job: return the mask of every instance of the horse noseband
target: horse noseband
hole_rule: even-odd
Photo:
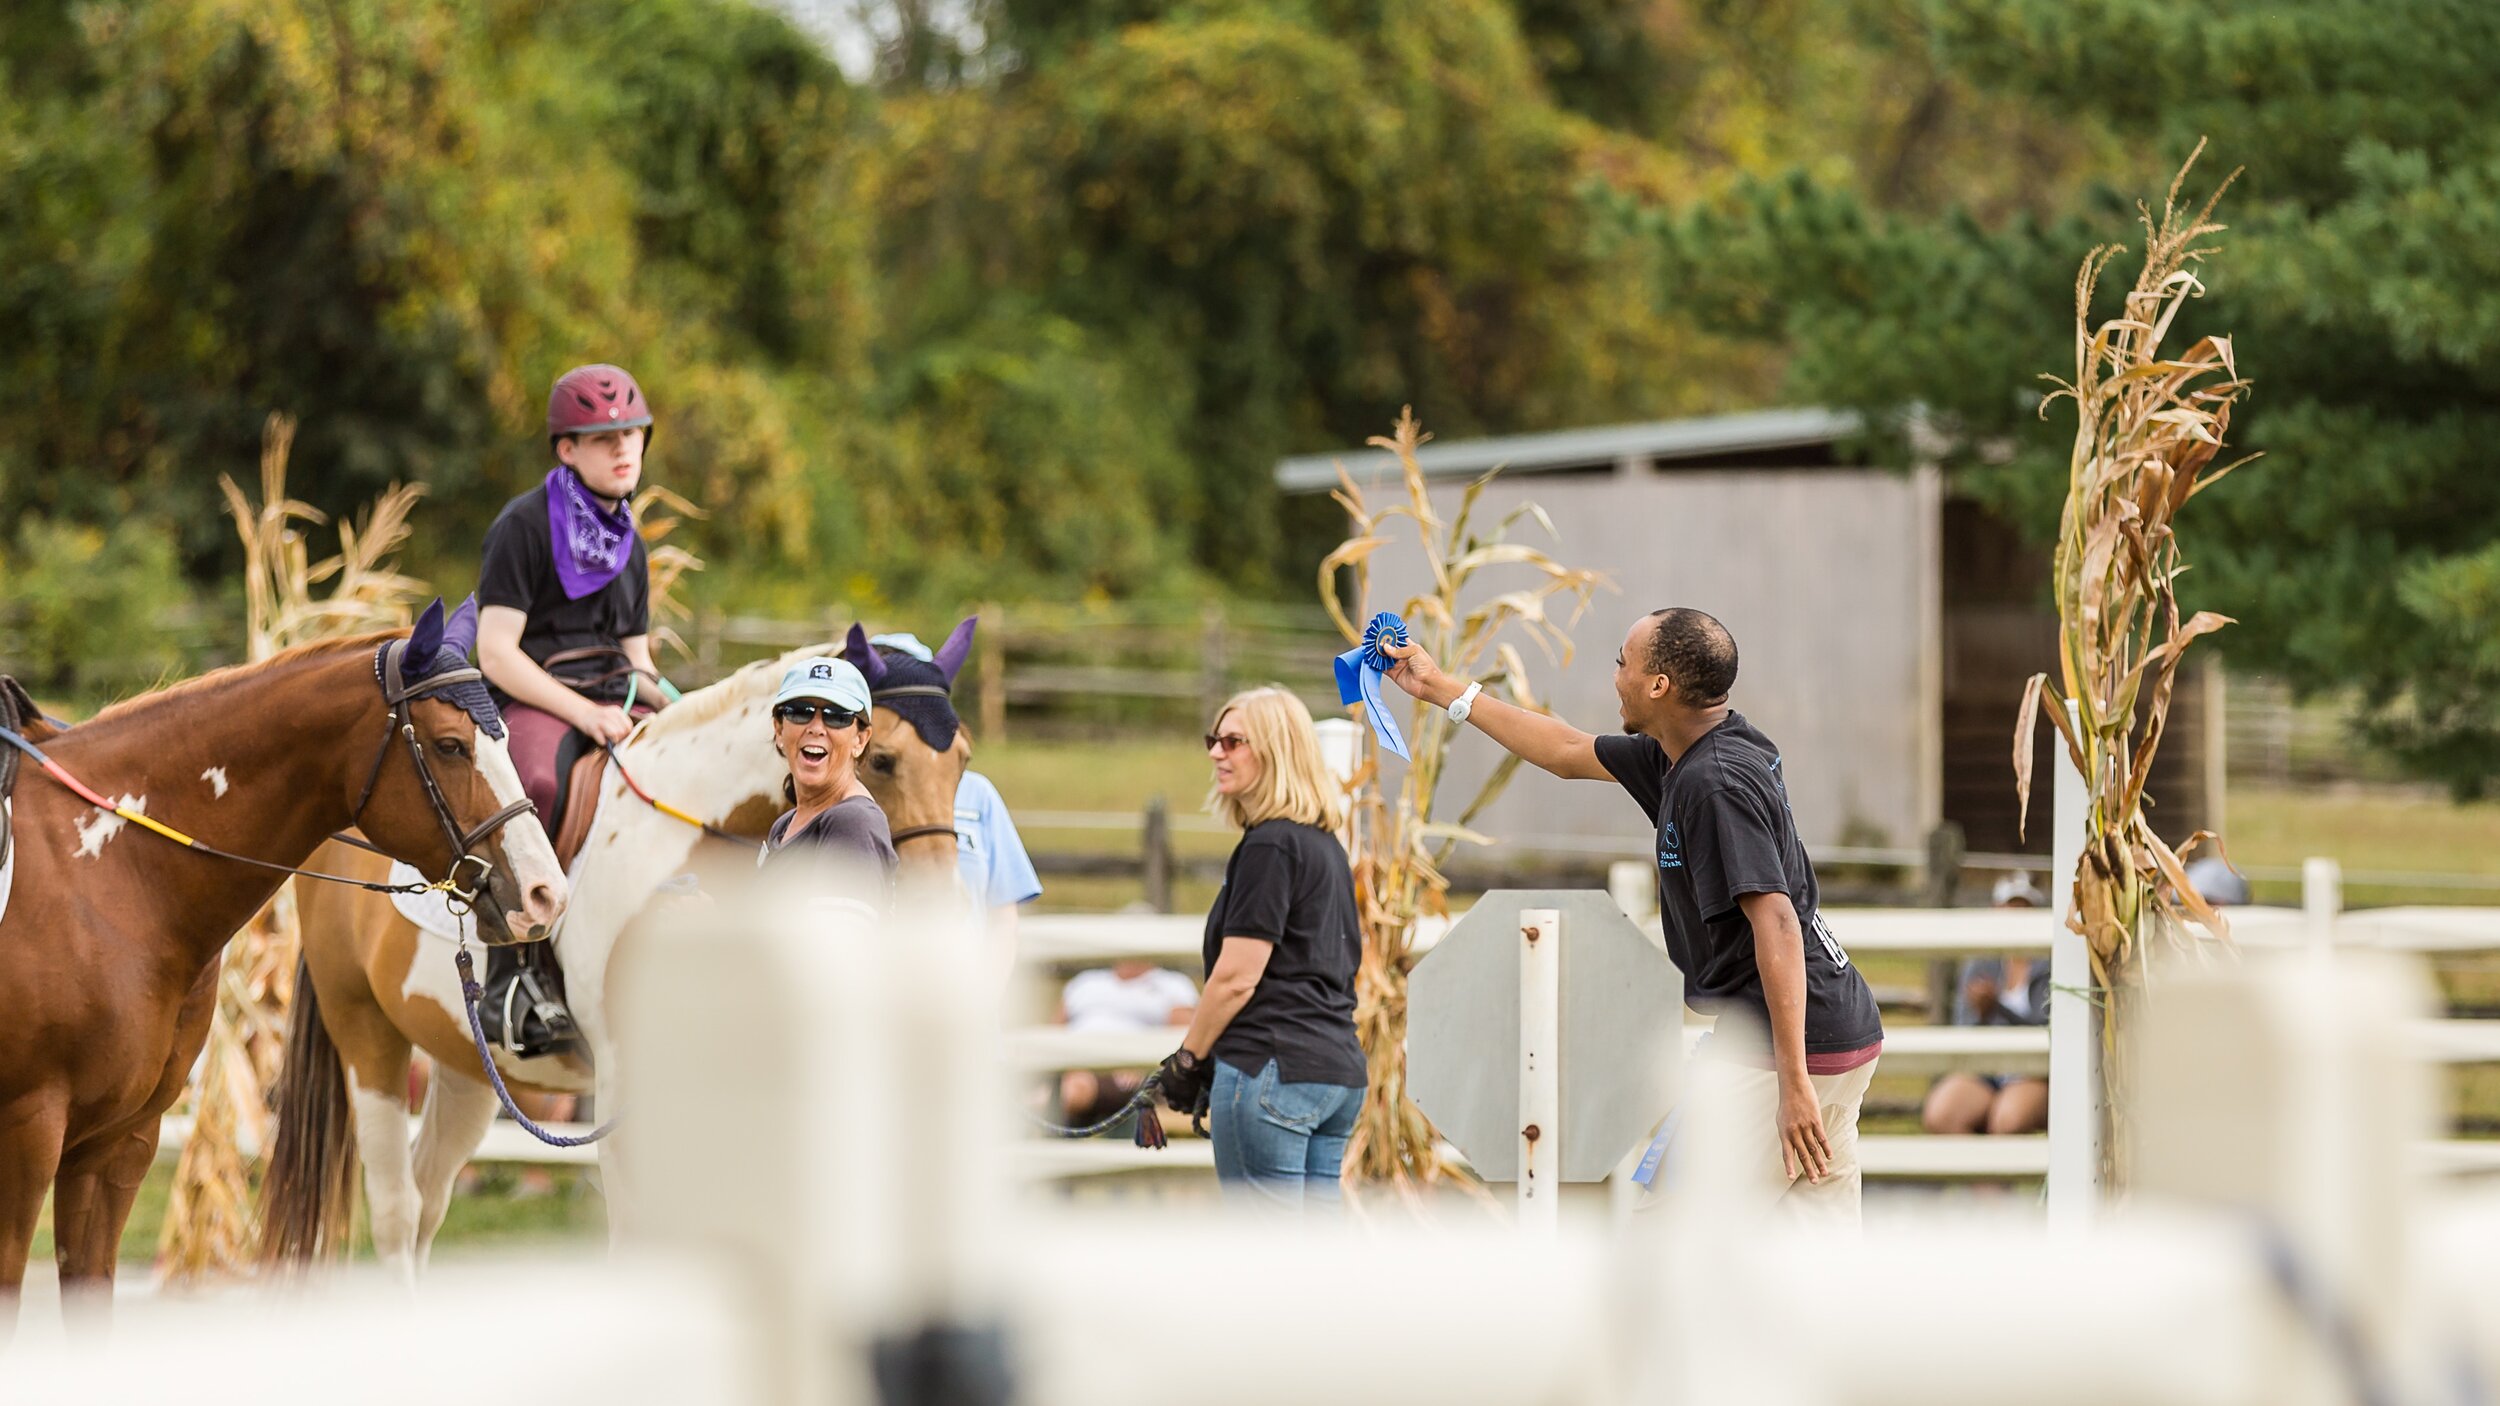
[[[951,840],[959,839],[957,830],[952,825],[923,825],[892,832],[889,837],[891,843],[898,847],[910,841],[937,836],[944,836]]]

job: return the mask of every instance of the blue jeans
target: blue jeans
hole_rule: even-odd
[[[1308,1201],[1332,1209],[1341,1199],[1340,1174],[1343,1155],[1363,1102],[1363,1088],[1321,1083],[1281,1082],[1277,1064],[1271,1058],[1256,1076],[1247,1075],[1219,1059],[1212,1085],[1209,1126],[1219,1182],[1229,1196],[1275,1208],[1299,1212]]]

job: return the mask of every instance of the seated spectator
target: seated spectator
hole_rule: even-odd
[[[1186,1027],[1194,1016],[1199,992],[1189,977],[1143,959],[1127,959],[1109,968],[1080,972],[1064,987],[1062,1007],[1064,1023],[1076,1030],[1129,1031],[1171,1026]],[[1061,1078],[1061,1104],[1068,1122],[1083,1124],[1105,1118],[1131,1098],[1144,1081],[1145,1070],[1101,1071],[1069,1070]]]
[[[2212,907],[2245,906],[2251,902],[2251,891],[2247,880],[2218,855],[2206,855],[2186,865],[2185,875],[2200,897]]]
[[[2041,1132],[2048,1126],[2048,1081],[2033,1075],[1979,1074],[1956,1071],[1936,1081],[1922,1108],[1922,1127],[1931,1134],[2008,1134]],[[1959,998],[1952,1018],[1955,1025],[2045,1025],[2048,1019],[2050,966],[2046,958],[1972,958],[1961,964]],[[2043,896],[2026,875],[2018,871],[2001,878],[1991,896],[1998,908],[2035,908],[2043,906]]]

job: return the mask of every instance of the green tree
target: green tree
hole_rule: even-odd
[[[2500,284],[2500,125],[2487,75],[2500,61],[2500,11],[2458,0],[2323,0],[2306,6],[2183,10],[2143,0],[1929,0],[1923,12],[1938,53],[1961,81],[2114,130],[2140,151],[2122,185],[2147,191],[2206,133],[2217,161],[2248,168],[2223,210],[2233,229],[2196,315],[2203,329],[2232,332],[2255,389],[2232,439],[2268,462],[2205,498],[2183,524],[2198,569],[2193,601],[2240,618],[2225,644],[2235,666],[2276,674],[2305,690],[2355,689],[2370,704],[2369,735],[2464,793],[2484,789],[2500,764],[2500,480],[2487,462],[2500,425]],[[1802,177],[1749,184],[1722,201],[1653,220],[1666,287],[1715,322],[1787,349],[1794,394],[1864,408],[1901,434],[1901,408],[1920,405],[1963,479],[2044,537],[2052,529],[2072,425],[2038,418],[2039,373],[2069,370],[2071,271],[2092,243],[2126,235],[2130,212],[2106,195],[2073,201],[2054,219],[1919,218],[1877,213],[1859,195]]]

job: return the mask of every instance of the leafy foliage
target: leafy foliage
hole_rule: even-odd
[[[331,519],[400,482],[429,490],[406,553],[409,570],[458,591],[493,512],[544,472],[540,398],[561,369],[595,359],[633,367],[660,411],[650,474],[712,512],[686,534],[712,568],[689,587],[704,602],[814,611],[834,602],[1292,593],[1335,534],[1321,504],[1288,510],[1268,482],[1278,455],[1357,442],[1406,403],[1453,436],[1730,408],[1768,395],[1775,356],[1695,329],[1684,289],[1660,297],[1650,244],[1622,238],[1611,201],[1680,199],[1793,163],[1882,207],[1964,194],[1983,210],[2037,206],[2091,141],[1976,91],[1937,63],[1911,0],[1111,0],[869,4],[881,67],[857,83],[773,9],[740,0],[452,0],[415,11],[381,0],[25,0],[0,27],[0,380],[0,514],[88,527],[146,518],[202,586],[241,570],[239,548],[217,524],[217,475],[247,476],[268,413],[296,418],[295,491]],[[2001,137],[2033,154],[2011,176],[1962,159]]]
[[[2375,708],[2369,732],[2420,769],[2470,794],[2500,777],[2500,666],[2483,625],[2500,616],[2500,481],[2484,463],[2500,426],[2500,305],[2492,291],[2500,213],[2500,96],[2474,76],[2500,65],[2500,11],[2431,0],[2190,11],[2143,0],[1924,0],[1923,20],[1945,65],[1965,83],[2117,131],[2139,150],[2125,184],[2146,185],[2208,132],[2221,159],[2246,166],[2228,263],[2180,331],[2230,327],[2258,392],[2234,432],[2239,445],[2270,456],[2265,477],[2227,486],[2208,501],[2193,592],[2199,604],[2239,618],[2228,647],[2233,666],[2276,674],[2303,690],[2357,689]],[[1903,406],[1923,408],[1925,440],[1965,482],[2048,540],[2065,483],[2065,446],[2035,414],[2041,373],[2071,355],[2063,329],[2036,314],[2120,210],[2107,196],[2078,196],[2045,217],[1899,216],[1834,183],[1802,177],[1745,184],[1700,208],[1631,217],[1654,237],[1666,295],[1694,298],[1706,320],[1787,350],[1793,394],[1870,410],[1906,440]]]

